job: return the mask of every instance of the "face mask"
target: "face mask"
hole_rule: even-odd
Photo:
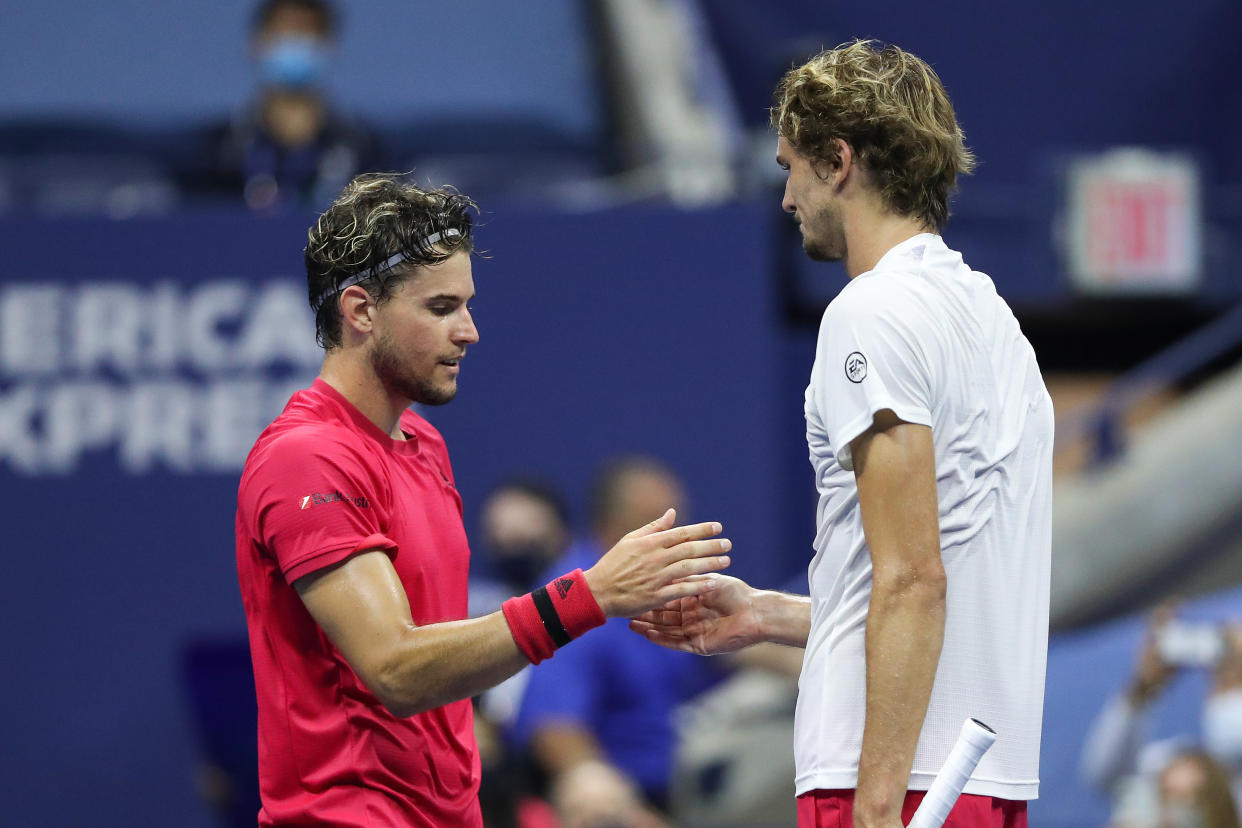
[[[260,79],[266,86],[306,89],[321,86],[326,73],[328,63],[327,50],[320,39],[304,36],[280,36],[267,45],[259,55],[258,70]]]
[[[506,547],[502,550],[493,550],[495,567],[502,580],[517,590],[529,590],[549,562],[550,557],[546,546],[536,543]]]
[[[1203,733],[1205,747],[1213,756],[1234,768],[1242,768],[1242,690],[1230,690],[1210,697],[1205,704],[1203,718]]]

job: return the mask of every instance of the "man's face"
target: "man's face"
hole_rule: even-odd
[[[480,339],[467,304],[475,297],[470,258],[463,250],[439,264],[421,268],[398,284],[388,300],[376,306],[370,358],[373,369],[388,391],[413,401],[428,405],[442,405],[452,400],[456,394],[459,363],[469,345]]]
[[[670,507],[677,510],[680,523],[685,521],[685,496],[679,481],[659,469],[638,468],[628,471],[617,486],[606,523],[599,529],[601,544],[610,547],[627,533],[657,519]]]
[[[781,208],[793,215],[802,232],[804,251],[815,261],[838,261],[844,259],[846,251],[843,227],[835,195],[833,182],[820,176],[811,160],[797,151],[784,137],[779,137],[777,148],[777,162],[788,174]]]
[[[545,567],[549,566],[568,544],[568,532],[555,508],[545,501],[526,492],[515,489],[503,489],[492,495],[484,505],[481,520],[484,547],[503,578],[518,589],[528,589]]]
[[[254,34],[255,45],[260,48],[284,37],[296,37],[316,40],[326,44],[330,37],[325,22],[315,11],[293,4],[279,6],[274,10],[264,26]]]

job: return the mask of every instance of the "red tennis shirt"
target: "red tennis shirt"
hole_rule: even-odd
[[[466,699],[407,718],[394,718],[367,688],[316,623],[292,586],[295,580],[366,550],[381,549],[389,554],[407,594],[414,622],[419,625],[466,618],[469,551],[445,443],[437,430],[411,410],[399,422],[408,440],[393,440],[325,382],[317,379],[311,388],[295,393],[280,416],[260,435],[247,460],[240,483],[236,523],[237,561],[256,680],[262,825],[405,826],[482,826],[478,797],[480,765],[473,733],[471,703]]]

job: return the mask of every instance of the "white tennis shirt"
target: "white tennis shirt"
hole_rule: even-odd
[[[808,443],[819,496],[814,557],[809,568],[813,619],[800,680],[795,736],[796,791],[856,788],[865,712],[864,640],[873,570],[864,536],[849,444],[871,425],[874,413],[889,408],[903,421],[931,426],[935,450],[942,560],[947,574],[947,609],[943,648],[908,788],[925,791],[946,758],[965,719],[974,717],[996,729],[998,737],[964,792],[1016,800],[1036,798],[1047,644],[1051,539],[1053,410],[1032,349],[989,277],[973,271],[936,235],[920,234],[892,248],[871,271],[852,279],[827,308],[820,328],[815,362],[805,401]]]

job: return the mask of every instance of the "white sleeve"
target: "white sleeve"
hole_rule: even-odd
[[[1135,709],[1123,694],[1111,698],[1092,723],[1083,746],[1080,762],[1080,776],[1085,783],[1101,792],[1111,792],[1120,780],[1136,772],[1145,718],[1140,711]]]
[[[891,300],[881,305],[877,291],[870,289],[844,291],[827,310],[820,333],[818,361],[820,375],[813,381],[814,402],[821,414],[831,443],[842,468],[853,470],[850,442],[869,429],[877,412],[889,408],[902,421],[932,426],[932,382],[928,354],[935,333],[933,321],[905,311]]]

